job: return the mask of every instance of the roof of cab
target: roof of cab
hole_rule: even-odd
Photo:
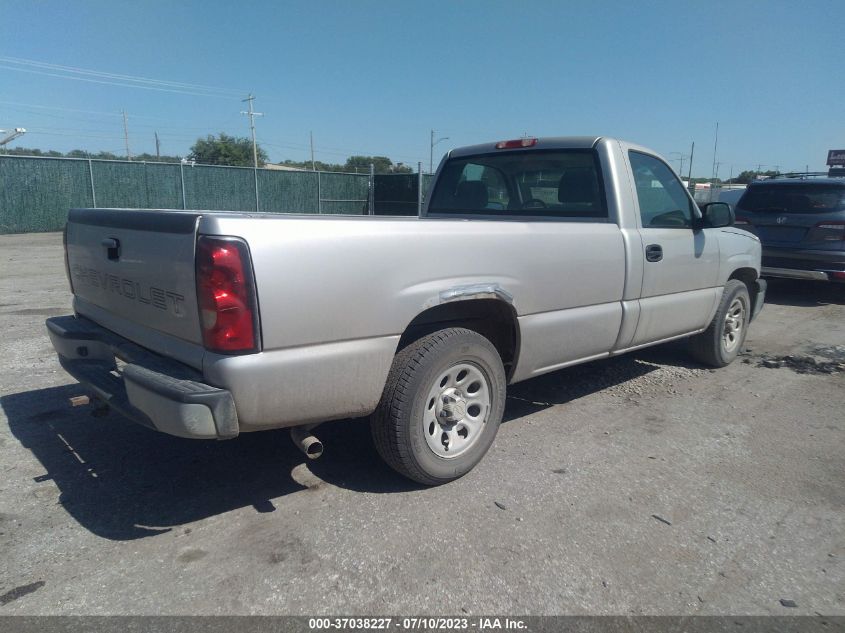
[[[523,151],[565,149],[592,149],[604,137],[598,136],[569,136],[567,137],[550,137],[538,138],[537,143],[529,147],[507,151]],[[496,144],[505,138],[498,141],[457,148],[450,151],[448,155],[452,157],[468,156],[503,151],[496,148]]]

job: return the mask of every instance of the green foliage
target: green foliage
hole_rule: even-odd
[[[344,164],[331,164],[318,161],[314,161],[314,169],[319,171],[369,174],[370,166],[373,163],[376,174],[391,174],[414,173],[413,169],[409,166],[399,163],[394,164],[391,159],[381,156],[350,156]],[[294,161],[289,159],[279,163],[286,166],[308,170],[312,169],[311,161]]]
[[[4,150],[0,150],[4,155],[21,156],[34,156],[57,157],[65,156],[60,152],[49,150],[45,151],[35,148],[14,147],[12,148],[7,148]]]
[[[345,171],[343,164],[335,164],[325,163],[321,161],[314,161],[313,170],[329,172],[340,172]],[[310,160],[306,161],[294,161],[290,159],[287,159],[278,164],[304,170],[312,170],[312,164]]]
[[[180,162],[181,158],[180,156],[174,156],[164,155],[158,156],[147,153],[143,153],[133,156],[132,160],[140,162],[151,162],[174,163]]]
[[[771,170],[767,171],[746,170],[742,172],[731,181],[734,183],[743,184],[747,184],[759,177],[771,177],[778,176],[780,172]]]
[[[120,156],[110,152],[103,151],[94,153],[79,149],[75,149],[65,153],[60,152],[53,150],[43,150],[36,148],[15,147],[7,150],[5,155],[18,156],[59,157],[104,160],[126,160],[126,156]],[[173,156],[163,155],[159,157],[146,153],[133,156],[132,160],[139,162],[149,162],[178,163],[182,158],[178,156]]]
[[[251,139],[235,137],[222,133],[216,137],[212,135],[197,140],[187,158],[199,164],[238,166],[253,166],[252,145]],[[356,155],[348,158],[344,164],[315,161],[312,168],[311,161],[295,161],[288,159],[278,164],[306,170],[368,174],[372,163],[376,174],[391,174],[414,173],[413,167],[400,163],[394,163],[390,158],[383,156],[366,156]],[[16,147],[5,150],[7,155],[59,157],[107,160],[126,160],[126,157],[103,151],[94,153],[79,149],[75,149],[63,154],[58,151]],[[148,153],[142,153],[131,157],[134,162],[152,162],[177,163],[181,160],[180,156],[163,155],[159,157]],[[259,145],[258,152],[259,166],[263,166],[269,161],[266,152]]]
[[[370,165],[373,165],[376,174],[404,173],[413,173],[413,169],[401,163],[395,164],[388,157],[380,156],[350,156],[347,160],[344,166],[345,171],[360,173],[369,173]]]
[[[222,132],[216,137],[210,134],[205,138],[198,139],[191,149],[188,159],[201,164],[235,166],[253,166],[253,153],[252,142],[249,138],[231,136]],[[263,166],[268,160],[266,152],[259,146],[257,151],[258,157],[258,165]]]

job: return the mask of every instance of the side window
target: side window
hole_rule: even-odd
[[[693,212],[693,203],[685,191],[682,184],[668,166],[656,158],[639,152],[629,151],[629,157],[634,177],[643,228],[688,228],[692,226]]]

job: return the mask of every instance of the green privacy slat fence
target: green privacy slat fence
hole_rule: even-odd
[[[0,233],[12,233],[59,230],[63,226],[68,208],[94,205],[91,193],[89,165],[87,161],[61,161],[37,158],[17,160],[11,157],[0,157]]]
[[[367,214],[367,205],[369,186],[369,176],[323,172],[320,177],[320,212],[331,214]]]
[[[255,211],[254,172],[249,169],[213,166],[197,165],[183,167],[186,197],[186,204],[187,208],[236,211]]]
[[[279,213],[317,213],[319,205],[318,198],[318,180],[321,176],[314,172],[287,172],[281,171],[259,170],[258,175],[258,185],[260,201],[260,207],[262,211]],[[254,193],[250,187],[253,198],[250,208],[254,208]]]
[[[7,156],[0,156],[0,233],[44,232],[62,230],[68,209],[75,207],[111,207],[256,211],[256,179],[258,187],[259,208],[261,212],[294,213],[366,214],[370,176],[322,172],[295,172],[260,169],[198,165]]]

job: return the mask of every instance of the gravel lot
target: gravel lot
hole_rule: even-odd
[[[711,371],[692,364],[678,345],[560,371],[513,387],[497,442],[480,466],[462,480],[436,489],[419,488],[394,474],[376,456],[364,421],[331,422],[318,431],[327,448],[323,459],[306,464],[284,431],[255,434],[220,443],[183,440],[148,431],[113,414],[94,418],[87,407],[70,408],[66,399],[83,392],[59,367],[43,327],[43,318],[70,312],[59,234],[0,236],[0,318],[5,366],[0,376],[0,614],[446,614],[845,614],[845,373],[845,287],[772,281],[767,307],[751,328],[748,353],[727,369]]]

